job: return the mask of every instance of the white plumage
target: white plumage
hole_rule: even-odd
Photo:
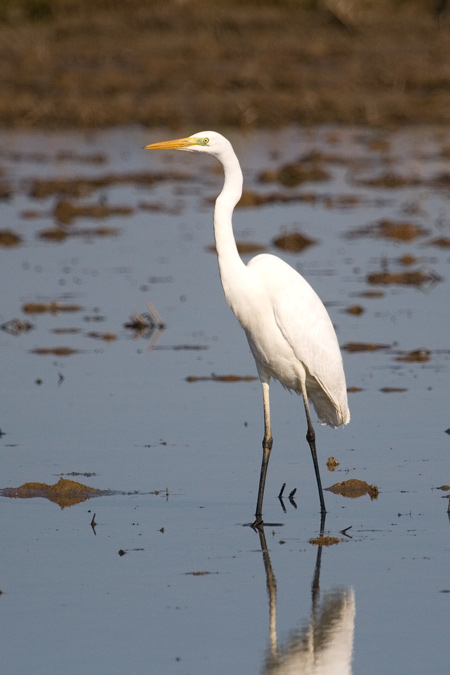
[[[262,507],[266,475],[272,444],[269,398],[269,383],[271,378],[279,380],[284,387],[295,391],[303,396],[308,427],[307,438],[311,451],[319,493],[321,512],[326,513],[315,444],[315,435],[308,406],[311,401],[321,422],[334,427],[346,424],[350,421],[345,378],[341,354],[335,332],[327,311],[317,294],[302,276],[278,257],[266,254],[258,255],[245,265],[238,254],[232,227],[232,213],[242,194],[243,177],[239,162],[229,141],[215,131],[204,131],[186,138],[148,145],[147,149],[177,149],[211,154],[221,162],[225,175],[224,187],[216,201],[214,216],[214,230],[220,275],[226,299],[245,332],[256,363],[263,390],[265,429],[263,444],[263,455],[257,504],[255,525],[262,524]]]
[[[285,644],[270,654],[263,675],[352,675],[352,665],[355,613],[355,599],[353,589],[343,589],[328,592],[320,604],[314,608],[308,626],[301,630],[293,633]]]

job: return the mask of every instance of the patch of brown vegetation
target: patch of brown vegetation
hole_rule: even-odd
[[[396,222],[389,219],[384,219],[379,224],[378,228],[379,232],[379,236],[390,239],[409,242],[417,238],[428,234],[427,230],[419,225],[408,222]]]
[[[53,215],[61,224],[68,225],[72,223],[75,218],[83,217],[94,218],[103,218],[120,215],[131,215],[134,211],[132,207],[126,206],[111,206],[101,202],[93,204],[84,205],[76,204],[67,200],[59,200],[56,204],[53,210]]]
[[[41,231],[37,233],[38,238],[49,241],[57,242],[61,242],[66,240],[69,236],[69,234],[74,234],[69,232],[66,230],[61,228],[55,227],[56,228],[51,228]]]
[[[109,332],[104,333],[94,332],[89,332],[87,335],[92,338],[97,339],[103,340],[104,341],[109,342],[117,340],[117,334]]]
[[[364,179],[359,179],[355,181],[360,185],[377,188],[385,188],[396,189],[409,186],[417,185],[419,182],[417,178],[397,175],[393,173],[389,172],[376,177]]]
[[[385,293],[383,291],[379,290],[366,290],[355,294],[353,294],[357,296],[371,299],[375,299],[384,297]]]
[[[297,231],[286,233],[273,239],[273,244],[281,250],[296,253],[300,252],[313,245],[317,244],[317,241]]]
[[[260,253],[266,250],[265,246],[256,242],[246,241],[236,241],[236,245],[238,252],[242,255],[257,253]],[[215,244],[212,244],[206,248],[210,252],[216,253],[217,251]]]
[[[37,303],[33,302],[25,303],[22,308],[22,311],[27,314],[36,314],[45,313],[58,314],[61,312],[76,312],[81,311],[82,307],[78,305],[64,305],[57,301],[53,301],[49,303]]]
[[[364,236],[369,236],[390,239],[400,242],[410,242],[419,237],[429,234],[428,230],[416,224],[408,222],[399,222],[388,219],[384,219],[377,223],[368,225],[357,229],[350,232],[347,236],[351,237]]]
[[[339,464],[339,463],[335,457],[329,457],[327,460],[327,469],[330,471],[335,471]]]
[[[37,237],[44,240],[56,242],[60,242],[64,241],[69,237],[83,237],[90,238],[94,237],[117,236],[120,232],[119,228],[111,227],[85,228],[68,230],[61,227],[54,227],[38,232]]]
[[[0,230],[0,246],[7,247],[11,247],[18,246],[22,242],[22,238],[20,236],[9,230]]]
[[[78,334],[82,331],[80,330],[82,329],[73,327],[74,328],[54,328],[50,331],[55,334]]]
[[[387,386],[382,388],[379,390],[383,393],[403,393],[407,391],[407,388],[395,387],[389,387]]]
[[[450,238],[446,237],[438,237],[428,242],[429,245],[435,246],[441,248],[446,249],[450,248]]]
[[[335,545],[341,542],[343,540],[342,539],[330,536],[320,536],[316,538],[311,538],[309,541],[310,544],[320,546],[330,546]]]
[[[404,266],[409,266],[416,263],[419,259],[415,256],[410,254],[403,254],[399,259],[399,263]]]
[[[320,182],[329,180],[330,176],[328,172],[317,164],[291,163],[285,165],[279,169],[275,169],[265,170],[259,174],[259,181],[263,183],[274,182],[278,182],[285,187],[294,187],[302,184],[306,182]]]
[[[238,208],[244,208],[255,207],[260,206],[266,204],[269,200],[267,196],[258,193],[253,191],[244,190],[240,199],[237,205]]]
[[[274,192],[262,194],[256,192],[244,190],[242,197],[237,206],[242,208],[257,207],[267,204],[280,203],[289,203],[298,202],[315,203],[320,200],[320,196],[311,192],[303,192],[299,194],[288,194],[280,192]],[[325,200],[329,199],[325,196]],[[210,200],[212,203],[214,200]]]
[[[361,305],[352,305],[345,309],[344,311],[350,315],[359,316],[363,314],[365,310]]]
[[[16,336],[29,331],[35,328],[35,326],[29,322],[18,319],[12,319],[0,325],[0,329],[12,335],[16,335]]]
[[[36,482],[32,482],[26,483],[17,488],[5,488],[0,491],[0,494],[5,497],[25,499],[32,498],[46,498],[64,508],[86,501],[87,499],[109,493],[108,491],[104,491],[84,485],[78,482],[64,478],[60,478],[58,482],[52,485]]]
[[[30,351],[31,353],[39,355],[44,355],[65,356],[69,356],[79,352],[79,350],[68,347],[52,347],[50,348],[36,348]]]
[[[186,575],[190,575],[198,577],[199,576],[206,576],[212,573],[209,571],[194,571],[192,572],[186,572]]]
[[[253,381],[257,379],[255,376],[242,376],[230,374],[231,375],[214,375],[209,376],[188,376],[186,379],[187,382],[212,381],[217,382],[228,382]]]
[[[350,0],[331,9],[329,3],[285,0],[198,0],[191,2],[128,0],[124,3],[101,0],[13,0],[0,3],[0,125],[4,127],[93,127],[126,124],[203,127],[207,115],[208,126],[270,126],[329,123],[395,125],[415,122],[448,124],[450,118],[450,21],[439,21],[436,3],[425,0],[409,2]]]
[[[396,361],[402,362],[413,363],[413,362],[424,363],[428,362],[430,359],[430,351],[425,349],[418,349],[409,352],[405,354],[402,354],[396,357]]]
[[[350,353],[365,352],[370,352],[389,349],[392,346],[388,344],[372,343],[348,342],[340,348]]]
[[[427,283],[439,281],[439,277],[419,269],[412,271],[406,271],[394,273],[384,271],[371,273],[367,275],[367,282],[374,285],[398,285],[421,286]]]
[[[52,178],[35,178],[30,181],[28,193],[32,197],[41,199],[56,195],[68,197],[84,197],[90,194],[94,191],[109,186],[123,184],[151,185],[157,182],[165,180],[182,180],[186,179],[186,175],[175,172],[171,173],[134,172],[136,173],[122,174],[110,173],[95,177],[90,178],[86,177]]]
[[[357,498],[365,495],[369,495],[371,500],[377,499],[379,493],[377,485],[370,485],[365,481],[357,479],[349,479],[349,480],[338,483],[326,489],[332,493],[341,495],[350,498]]]

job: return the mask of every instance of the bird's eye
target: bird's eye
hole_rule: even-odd
[[[204,145],[208,145],[209,143],[209,139],[208,137],[204,137],[202,140],[202,144]]]

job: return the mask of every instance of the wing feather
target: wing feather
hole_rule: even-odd
[[[321,422],[335,426],[348,423],[350,418],[347,400],[346,384],[341,353],[333,325],[326,309],[319,297],[307,281],[290,266],[275,256],[261,255],[251,260],[249,266],[260,277],[269,296],[275,321],[280,331],[305,369],[308,398],[311,400]]]

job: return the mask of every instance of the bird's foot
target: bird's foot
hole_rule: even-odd
[[[254,531],[262,530],[264,526],[264,523],[261,516],[257,516],[255,520],[251,525],[252,529],[256,530]]]

